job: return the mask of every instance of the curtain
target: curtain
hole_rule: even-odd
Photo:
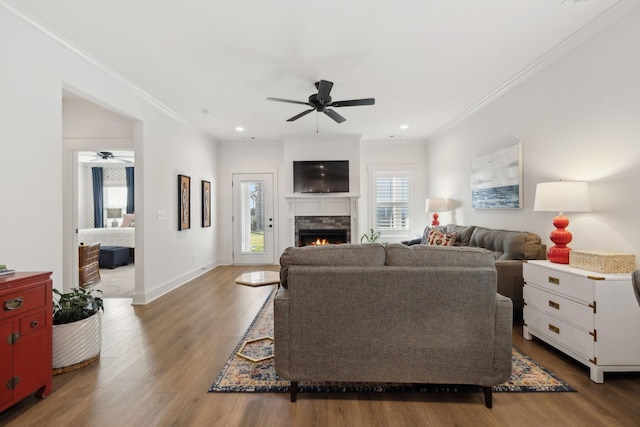
[[[131,214],[135,213],[134,204],[134,167],[125,167],[126,173],[127,196],[127,200],[126,213]]]
[[[104,224],[103,213],[104,208],[103,187],[103,167],[92,167],[93,190],[94,208],[94,228],[103,228]]]

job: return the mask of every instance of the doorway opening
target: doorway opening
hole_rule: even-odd
[[[136,272],[135,259],[135,219],[134,188],[135,154],[134,147],[136,128],[140,124],[133,119],[114,112],[65,88],[62,92],[62,113],[63,146],[66,154],[63,158],[64,182],[63,218],[64,270],[64,291],[80,286],[79,247],[81,243],[88,245],[99,242],[101,246],[100,259],[100,276],[93,288],[102,290],[104,298],[132,298],[135,291]],[[116,262],[112,262],[113,254],[117,254]],[[127,206],[129,195],[131,199],[131,205]]]

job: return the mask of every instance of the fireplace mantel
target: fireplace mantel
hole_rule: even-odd
[[[350,216],[350,221],[351,241],[355,242],[358,231],[358,201],[361,196],[348,194],[340,195],[316,194],[318,195],[294,194],[285,197],[288,205],[289,231],[289,244],[295,247],[295,216]]]

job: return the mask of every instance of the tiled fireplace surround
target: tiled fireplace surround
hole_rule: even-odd
[[[358,226],[358,196],[296,195],[286,198],[288,203],[288,212],[290,233],[289,246],[299,246],[299,230],[346,230],[347,242],[354,242],[354,238],[357,234]]]

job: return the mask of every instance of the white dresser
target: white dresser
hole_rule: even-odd
[[[548,261],[528,261],[523,264],[524,288],[524,318],[523,337],[528,340],[535,336],[589,367],[591,380],[597,383],[604,383],[604,372],[640,371],[640,305],[635,297],[630,274],[605,274],[574,268],[567,265],[552,263]]]

